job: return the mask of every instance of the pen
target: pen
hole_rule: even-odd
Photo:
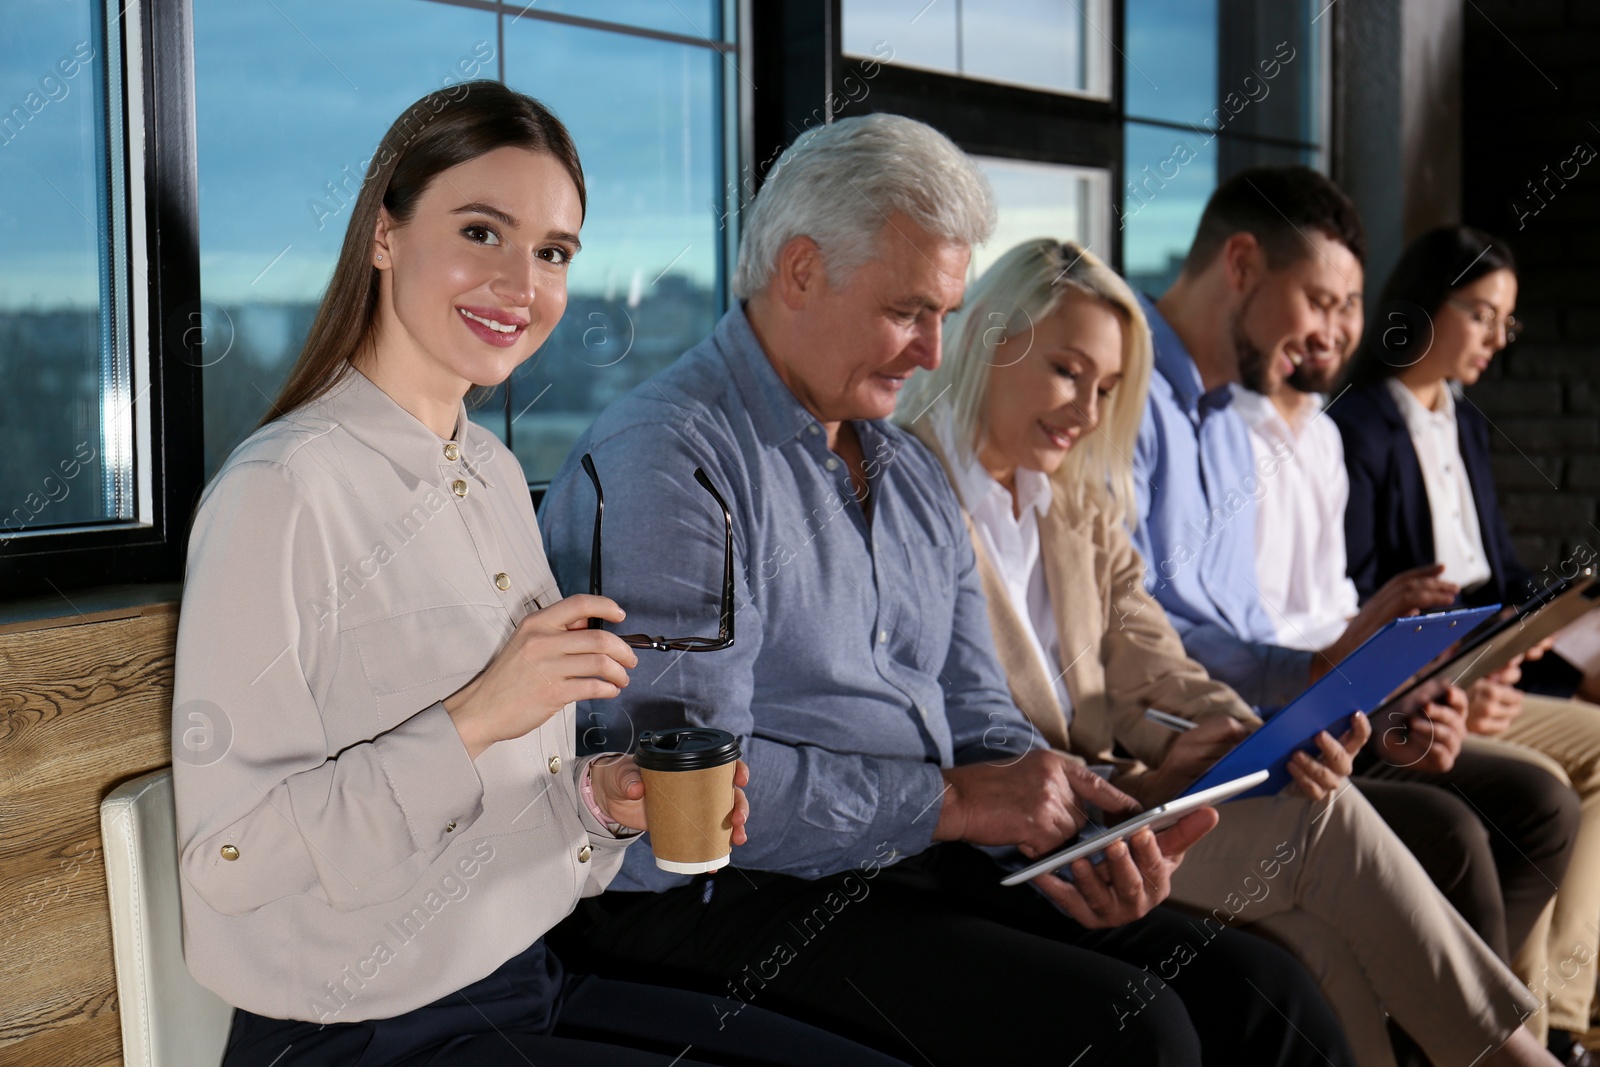
[[[1149,721],[1156,724],[1181,733],[1193,729],[1197,724],[1192,721],[1149,707],[1144,713],[1144,717]]]

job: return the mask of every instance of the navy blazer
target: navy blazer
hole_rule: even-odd
[[[1430,508],[1419,460],[1400,409],[1384,383],[1378,382],[1351,387],[1327,409],[1342,435],[1351,491],[1345,514],[1348,572],[1363,602],[1399,572],[1436,561]],[[1489,422],[1474,404],[1462,400],[1455,405],[1461,455],[1470,483],[1491,575],[1486,583],[1461,597],[1463,604],[1520,603],[1535,592],[1534,576],[1518,561],[1490,474]]]

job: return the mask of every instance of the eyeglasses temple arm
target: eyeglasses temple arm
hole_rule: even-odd
[[[725,527],[725,543],[723,592],[719,614],[719,639],[731,642],[734,635],[734,575],[733,540],[730,511],[726,502],[707,476],[702,468],[696,467],[695,478],[703,488],[713,496],[722,511]]]
[[[596,507],[592,541],[589,591],[591,595],[601,595],[601,535],[604,503],[602,488],[591,455],[586,452],[581,458],[582,467],[593,483],[596,497]],[[592,617],[587,625],[591,629],[600,629],[603,625],[602,620]]]

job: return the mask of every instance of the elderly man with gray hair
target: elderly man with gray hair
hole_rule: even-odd
[[[556,577],[568,591],[588,586],[597,546],[606,590],[628,612],[627,630],[658,634],[708,634],[728,598],[732,646],[646,650],[621,697],[581,708],[587,747],[625,749],[640,730],[694,724],[737,734],[750,767],[750,838],[729,869],[690,877],[657,870],[648,851],[635,848],[609,893],[588,902],[555,936],[564,949],[605,973],[694,985],[809,1020],[918,1063],[1059,1062],[1063,1064],[1351,1063],[1344,1037],[1306,972],[1276,947],[1159,908],[1184,849],[1216,823],[1214,811],[1201,810],[1158,836],[1144,830],[1076,883],[1050,874],[1013,889],[999,885],[1005,861],[1048,854],[1080,831],[1085,802],[1124,811],[1134,803],[1083,766],[1043,746],[1012,701],[993,646],[974,556],[957,504],[936,459],[887,419],[908,376],[939,363],[942,319],[962,301],[971,248],[989,237],[995,213],[986,182],[971,161],[930,126],[877,114],[806,132],[779,160],[748,217],[734,287],[740,299],[706,340],[609,407],[579,441],[546,495],[541,524]],[[727,589],[723,514],[694,476],[698,467],[729,503],[735,564]],[[606,495],[603,542],[592,537],[598,500],[579,458],[588,454]]]

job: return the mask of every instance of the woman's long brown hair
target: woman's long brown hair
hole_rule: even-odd
[[[577,151],[565,126],[537,100],[490,80],[462,83],[428,94],[407,108],[385,134],[366,171],[331,278],[301,352],[282,389],[257,427],[287,414],[327,393],[348,371],[354,359],[373,342],[379,300],[379,273],[370,260],[380,206],[401,226],[410,219],[420,196],[439,173],[505,146],[552,154],[565,168],[577,187],[581,208],[586,210],[586,187]]]

